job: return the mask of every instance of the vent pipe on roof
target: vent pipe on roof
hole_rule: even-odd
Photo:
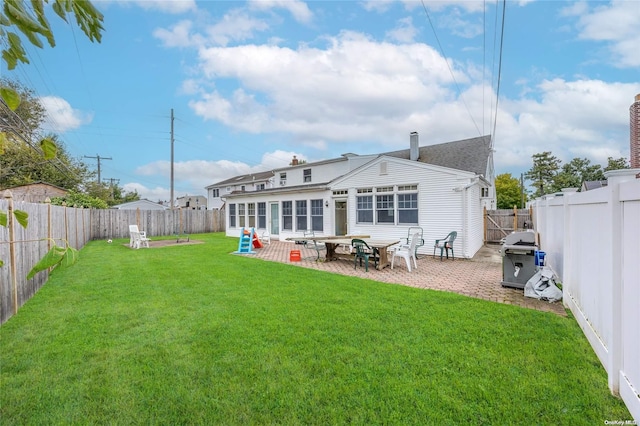
[[[419,157],[419,137],[418,132],[411,132],[410,135],[410,160],[413,161],[417,161]]]

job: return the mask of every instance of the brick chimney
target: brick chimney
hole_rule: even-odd
[[[299,162],[296,156],[294,155],[292,160],[291,163],[292,166],[298,165]]]
[[[417,161],[419,157],[419,137],[418,132],[411,132],[410,135],[410,160],[413,161]]]

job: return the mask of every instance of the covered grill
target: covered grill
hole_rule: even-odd
[[[523,289],[528,280],[536,273],[535,254],[537,250],[534,232],[527,231],[523,232],[513,232],[507,236],[501,249],[501,253],[503,260],[503,279],[501,283],[502,287],[509,287]]]

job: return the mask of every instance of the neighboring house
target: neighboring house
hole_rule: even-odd
[[[599,180],[597,181],[584,181],[580,189],[580,192],[583,192],[591,190],[600,188],[605,187],[609,184],[607,180]]]
[[[205,196],[197,195],[185,195],[185,196],[177,198],[177,207],[185,209],[202,210],[207,210],[207,199]]]
[[[274,186],[273,172],[262,172],[237,176],[205,187],[207,191],[207,205],[209,209],[221,209],[224,204],[223,198],[229,194],[236,191],[259,191],[275,187]]]
[[[241,227],[256,227],[259,231],[268,230],[273,238],[285,239],[312,230],[318,235],[335,235],[366,234],[378,239],[406,239],[410,227],[422,227],[425,245],[419,249],[420,253],[431,253],[436,239],[445,237],[450,231],[458,231],[458,238],[454,244],[455,257],[472,257],[483,245],[483,207],[495,208],[493,157],[490,135],[419,148],[418,134],[412,132],[408,149],[374,155],[345,154],[339,158],[313,163],[299,164],[273,171],[274,186],[261,190],[236,190],[225,195],[227,236],[238,236]]]
[[[14,201],[21,201],[33,203],[43,203],[47,198],[51,199],[55,197],[62,197],[67,195],[68,191],[57,186],[39,181],[30,184],[17,186],[7,189],[11,191]]]
[[[138,200],[112,206],[111,209],[130,210],[135,210],[139,209],[142,210],[165,210],[169,208],[159,203],[142,199],[144,200]]]

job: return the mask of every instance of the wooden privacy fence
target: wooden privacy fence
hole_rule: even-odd
[[[532,228],[532,209],[511,209],[489,210],[484,208],[484,239],[485,243],[500,243],[501,239],[505,237],[512,232],[515,231]]]
[[[14,202],[8,190],[4,198],[0,198],[0,211],[8,213],[8,227],[0,226],[0,260],[4,261],[4,266],[0,267],[0,324],[4,323],[47,282],[49,271],[37,273],[33,279],[27,280],[26,276],[36,263],[47,253],[54,243],[62,246],[66,244],[79,250],[91,239],[125,238],[129,236],[129,224],[136,224],[150,236],[180,235],[223,231],[225,227],[225,218],[224,211],[212,210],[157,210],[153,211],[127,210],[102,210],[78,208],[19,202]],[[24,229],[14,218],[12,212],[20,209],[28,214],[28,226]]]
[[[225,230],[225,217],[224,210],[195,210],[187,209],[165,210],[131,210],[102,209],[98,210],[91,210],[91,239],[125,238],[129,236],[129,225],[135,224],[149,236],[162,236],[217,232]]]
[[[90,210],[86,209],[70,208],[48,204],[37,204],[22,202],[15,202],[10,198],[0,199],[0,210],[8,214],[7,227],[0,226],[0,258],[5,264],[0,269],[0,324],[4,322],[17,312],[18,308],[31,298],[48,279],[48,271],[39,272],[33,279],[27,280],[26,276],[32,268],[49,250],[55,244],[63,246],[65,243],[77,249],[81,249],[90,238]],[[25,229],[15,220],[13,214],[16,209],[28,213],[28,225]]]

